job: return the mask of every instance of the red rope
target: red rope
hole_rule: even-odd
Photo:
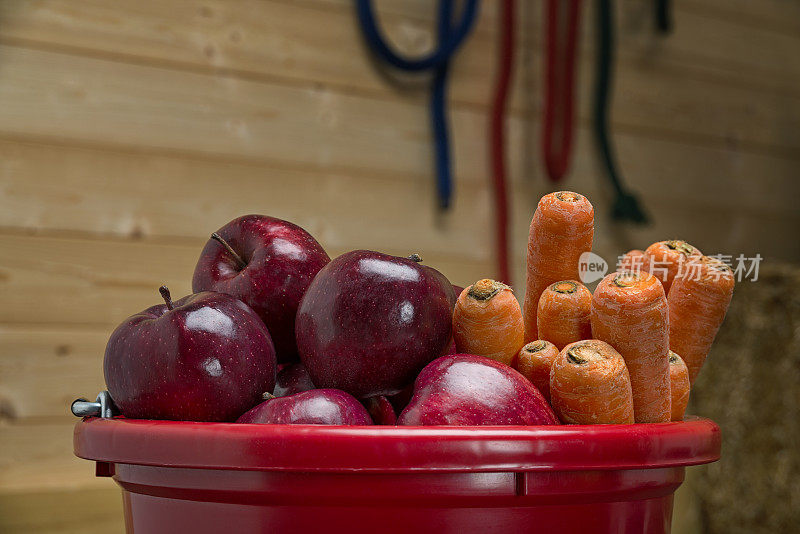
[[[514,24],[515,0],[501,0],[498,33],[500,39],[498,69],[491,115],[491,149],[492,171],[495,206],[495,222],[498,270],[498,280],[506,283],[510,282],[508,250],[508,206],[506,186],[505,137],[505,118],[513,68],[515,32]]]
[[[546,41],[545,90],[545,98],[542,139],[545,164],[549,178],[554,182],[561,180],[568,170],[572,143],[575,60],[577,44],[580,0],[548,0],[546,4],[547,37]],[[565,23],[561,14],[562,9],[567,10]]]

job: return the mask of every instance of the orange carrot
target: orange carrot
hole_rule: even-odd
[[[539,202],[530,225],[527,253],[527,271],[526,292],[524,301],[525,341],[537,340],[537,313],[540,294],[547,286],[561,280],[579,279],[579,259],[582,253],[590,251],[592,247],[594,215],[592,204],[583,196],[569,191],[562,191],[545,195]]]
[[[483,279],[464,289],[456,302],[453,319],[453,336],[458,352],[484,356],[505,364],[510,365],[523,343],[524,328],[520,306],[509,286],[490,279]]]
[[[513,367],[530,381],[542,394],[550,402],[550,371],[553,362],[559,354],[559,350],[550,341],[538,340],[527,344],[521,349],[513,363]]]
[[[678,240],[669,240],[652,243],[645,252],[643,270],[647,270],[662,282],[666,294],[668,294],[674,279],[683,268],[686,262],[699,258],[702,254],[697,248],[684,241]]]
[[[632,249],[625,254],[620,258],[618,271],[637,271],[644,270],[645,260],[645,252],[639,249]]]
[[[676,279],[669,294],[670,340],[670,348],[680,354],[688,367],[690,382],[694,383],[711,347],[712,343],[724,319],[732,297],[734,286],[734,277],[730,268],[719,260],[703,256],[687,265],[684,274]]]
[[[635,418],[637,423],[670,421],[670,417],[669,336],[668,307],[662,284],[652,275],[643,271],[637,272],[610,273],[598,285],[593,296],[591,312],[591,322],[593,336],[612,345],[623,357],[629,371],[633,395]]]
[[[586,424],[634,424],[634,410],[630,377],[623,358],[612,346],[600,340],[583,340],[568,345],[563,349],[552,365],[550,380],[551,404],[559,418],[563,423]]]
[[[547,287],[542,293],[539,299],[537,314],[537,327],[539,337],[553,343],[559,350],[571,343],[581,340],[591,338],[590,311],[592,294],[584,285],[576,281],[569,280],[557,282]]]
[[[671,421],[682,421],[688,403],[690,392],[690,383],[688,369],[684,361],[675,352],[669,351],[670,374],[671,390]]]

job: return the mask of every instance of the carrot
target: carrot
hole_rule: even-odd
[[[558,348],[548,341],[542,340],[537,340],[523,346],[513,363],[513,367],[530,381],[542,394],[550,402],[550,371],[553,362],[559,354]]]
[[[524,328],[520,306],[509,286],[490,279],[483,279],[464,289],[457,300],[453,317],[453,335],[457,350],[461,353],[466,353],[484,356],[505,364],[510,365],[523,343]]]
[[[682,421],[688,403],[690,392],[690,385],[688,369],[684,361],[675,352],[671,351],[669,353],[671,392],[671,421]]]
[[[683,268],[684,263],[698,258],[703,255],[697,248],[684,241],[678,240],[668,240],[654,243],[647,248],[645,253],[643,270],[649,271],[662,282],[667,295],[675,278]]]
[[[524,300],[525,341],[532,341],[538,339],[537,326],[537,313],[540,294],[547,286],[561,280],[579,279],[579,259],[582,253],[591,251],[594,226],[594,214],[592,205],[584,196],[568,191],[546,194],[539,202],[530,225],[527,253],[527,269],[526,292]]]
[[[719,260],[703,256],[687,265],[684,274],[676,279],[669,294],[670,338],[670,348],[681,355],[688,368],[690,383],[694,383],[705,360],[715,337],[724,319],[732,297],[734,286],[734,277],[730,268]]]
[[[540,295],[537,312],[537,328],[539,337],[553,343],[559,350],[571,343],[581,340],[591,338],[590,310],[592,294],[584,285],[576,281],[568,280],[554,283],[546,288]]]
[[[637,271],[644,270],[645,260],[645,252],[639,249],[632,249],[626,253],[620,258],[618,271]]]
[[[550,377],[551,403],[561,422],[579,424],[634,424],[634,410],[630,377],[623,358],[612,346],[602,341],[592,339],[579,341],[565,346],[553,364]]]
[[[636,423],[655,422],[665,422],[670,420],[670,388],[668,355],[669,347],[669,332],[668,307],[662,284],[651,274],[643,272],[610,273],[599,283],[593,295],[591,311],[591,322],[593,336],[612,345],[624,358],[630,375],[633,397]]]

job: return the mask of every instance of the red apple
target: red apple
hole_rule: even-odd
[[[197,293],[172,302],[167,287],[161,287],[161,292],[166,304],[156,305],[128,318],[112,334],[105,350],[104,371],[108,391],[122,414],[129,418],[205,421],[232,421],[260,401],[262,393],[272,391],[275,383],[276,358],[269,332],[257,314],[243,302],[225,294],[210,292]]]
[[[370,415],[373,421],[377,425],[386,425],[391,426],[396,424],[397,416],[394,407],[388,398],[384,396],[375,396],[363,400],[363,403]]]
[[[443,356],[426,366],[416,380],[413,397],[398,419],[397,425],[427,426],[432,425],[545,425],[560,424],[552,409],[537,388],[516,371],[505,365],[485,357],[465,354]]]
[[[316,389],[307,371],[303,365],[299,363],[290,364],[282,368],[277,374],[275,387],[272,393],[277,397],[287,396],[304,391]]]
[[[273,340],[279,362],[289,362],[298,360],[294,334],[294,322],[299,302],[315,275],[330,259],[319,243],[302,228],[286,221],[261,215],[247,215],[233,220],[213,234],[203,250],[194,271],[192,286],[195,292],[209,290],[228,294],[241,300],[254,309],[267,326]]]
[[[393,256],[359,249],[339,256],[322,269],[312,282],[300,304],[296,321],[296,338],[301,359],[317,387],[342,389],[360,398],[396,393],[409,384],[425,365],[443,353],[450,339],[454,296],[452,286],[441,273],[412,259]]]
[[[298,393],[284,397],[271,397],[241,416],[236,422],[241,423],[276,424],[312,424],[335,425],[372,425],[372,419],[363,405],[356,399],[343,391],[331,389],[316,389]]]

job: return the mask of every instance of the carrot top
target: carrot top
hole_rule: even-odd
[[[734,285],[734,278],[732,268],[717,258],[702,256],[694,259],[686,265],[686,273],[681,276],[692,278],[694,275],[696,280],[707,282],[716,282],[724,279],[724,285]]]
[[[579,365],[586,364],[590,362],[599,362],[607,359],[608,356],[600,352],[594,344],[586,343],[577,343],[567,349],[566,354],[567,359],[571,363]]]
[[[581,195],[570,191],[561,191],[555,193],[556,199],[566,202],[576,202],[582,199]]]
[[[552,284],[550,287],[551,290],[562,294],[572,294],[578,292],[578,285],[573,281],[562,281]]]
[[[545,340],[535,340],[535,341],[528,343],[521,349],[525,352],[532,354],[539,352],[553,345]]]
[[[482,279],[469,287],[467,295],[472,298],[479,301],[487,301],[493,297],[502,290],[506,290],[513,291],[511,287],[500,282],[490,279]]]
[[[592,204],[582,195],[568,191],[560,191],[543,196],[537,206],[538,218],[545,228],[552,228],[557,232],[567,231],[571,234],[575,235],[587,232],[593,232],[594,213]]]
[[[663,284],[666,292],[668,293],[675,278],[681,274],[686,264],[699,258],[702,254],[697,248],[682,240],[666,240],[653,243],[645,250],[645,268],[657,277]]]
[[[663,242],[665,246],[671,250],[674,250],[681,253],[686,256],[694,254],[698,250],[687,242],[682,240],[668,240]]]
[[[644,271],[627,271],[614,274],[609,283],[598,286],[604,298],[610,298],[617,303],[624,304],[628,310],[637,305],[648,305],[660,295],[664,295],[664,290],[662,285],[654,275]],[[629,297],[634,293],[638,298],[632,299]]]

